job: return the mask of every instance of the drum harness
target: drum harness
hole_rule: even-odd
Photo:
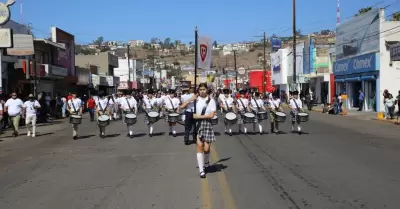
[[[298,105],[295,99],[292,99],[294,102],[298,113],[301,112],[299,107],[298,106]],[[297,114],[296,115],[297,117]]]
[[[205,115],[206,110],[211,99],[209,96],[202,110],[201,115]],[[196,132],[199,130],[200,126],[201,122],[200,124],[200,121],[197,121],[196,128]],[[206,120],[208,120],[207,118]]]
[[[257,115],[258,112],[260,112],[260,108],[258,104],[256,99],[253,98],[253,100],[254,100],[257,107],[257,111],[252,111]]]
[[[71,103],[75,112],[76,115],[78,115],[78,113],[73,102],[73,100],[71,100]]]
[[[239,100],[243,107],[243,111],[246,112],[246,108],[242,100],[243,99],[239,99]]]
[[[227,109],[226,111],[228,112],[232,109],[229,107],[228,108],[228,104],[226,100],[224,101]]]
[[[172,102],[171,98],[168,97],[169,100],[172,108],[172,110],[167,111],[171,113],[173,113],[171,112],[175,113],[177,108],[174,108],[174,106]]]
[[[127,98],[125,98],[127,102],[130,113],[133,113],[133,111]]]
[[[103,110],[103,108],[101,104],[99,99],[98,107],[99,106],[102,113],[101,115],[106,115],[104,113],[105,109],[107,109],[109,103],[109,99],[108,98],[106,106]]]

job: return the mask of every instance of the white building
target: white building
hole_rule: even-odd
[[[120,79],[120,84],[118,88],[119,89],[128,89],[129,85],[128,87],[129,76],[130,74],[130,81],[136,81],[137,75],[136,77],[137,64],[137,60],[134,60],[130,59],[130,72],[128,69],[128,60],[119,58],[118,61],[118,68],[114,68],[114,76],[119,77]]]
[[[336,56],[337,60],[334,64],[334,73],[337,93],[346,93],[348,97],[346,107],[351,108],[358,108],[362,104],[362,110],[367,111],[372,111],[376,110],[382,113],[385,109],[383,102],[383,91],[386,89],[395,96],[400,88],[400,64],[398,61],[390,62],[390,52],[387,42],[400,41],[400,22],[394,21],[386,21],[385,16],[384,9],[376,8],[364,14],[353,18],[338,26],[337,30],[338,34],[336,48]],[[364,94],[365,100],[360,105],[359,94],[360,89]]]
[[[139,47],[144,46],[145,43],[144,40],[132,40],[128,42],[129,46],[135,47]]]
[[[287,81],[289,71],[288,66],[288,58],[289,50],[290,49],[286,48],[284,49],[280,49],[276,52],[275,53],[271,53],[270,58],[271,56],[272,76],[272,84],[275,88],[278,93],[282,91],[289,92],[289,90],[288,79]]]

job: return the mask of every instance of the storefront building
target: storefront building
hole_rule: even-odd
[[[337,61],[333,63],[334,69],[334,73],[336,85],[336,94],[342,93],[347,94],[348,98],[347,103],[347,107],[354,108],[359,108],[359,101],[358,99],[360,90],[364,92],[365,99],[363,106],[363,110],[368,111],[372,111],[375,109],[374,105],[379,103],[379,97],[375,97],[375,93],[380,91],[379,87],[380,79],[380,66],[379,53],[372,53],[354,57]]]
[[[289,90],[289,87],[287,79],[288,75],[288,66],[289,68],[288,59],[289,49],[285,48],[286,49],[280,49],[276,52],[275,53],[271,53],[272,77],[272,84],[275,90],[278,94],[281,99],[285,98],[285,94],[288,94]]]

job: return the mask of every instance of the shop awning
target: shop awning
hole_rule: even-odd
[[[358,81],[362,80],[359,78],[361,77],[352,77],[351,78],[347,78],[343,79],[347,82]]]
[[[343,79],[335,79],[335,82],[345,82],[345,80]]]
[[[368,75],[370,76],[361,76],[361,80],[376,80],[376,77],[372,75]]]

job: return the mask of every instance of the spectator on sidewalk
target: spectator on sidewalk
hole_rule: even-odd
[[[24,115],[22,111],[23,104],[22,100],[18,98],[16,93],[15,92],[11,94],[11,98],[7,100],[6,104],[5,105],[5,111],[8,113],[11,125],[13,129],[13,135],[14,137],[18,136],[18,133],[21,116],[21,114],[23,119],[24,117]]]

